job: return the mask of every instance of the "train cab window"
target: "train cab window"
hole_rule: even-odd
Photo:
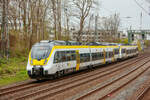
[[[38,59],[39,60],[48,58],[49,54],[50,56],[51,48],[48,46],[44,46],[40,45],[42,46],[33,46],[31,50],[31,58],[34,59]]]

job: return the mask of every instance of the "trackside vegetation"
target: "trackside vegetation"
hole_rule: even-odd
[[[14,57],[16,58],[11,58],[8,60],[7,60],[4,58],[0,58],[0,86],[2,86],[17,82],[29,79],[27,74],[26,71],[27,57]]]

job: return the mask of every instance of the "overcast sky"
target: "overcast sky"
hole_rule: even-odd
[[[128,28],[128,30],[131,25],[132,27],[132,29],[139,29],[140,27],[140,18],[141,12],[143,13],[142,24],[142,28],[145,29],[150,29],[150,16],[146,13],[136,4],[134,0],[100,0],[101,2],[101,9],[99,13],[100,13],[100,16],[108,16],[116,12],[116,13],[120,13],[121,21],[121,29],[125,29],[124,30]],[[149,8],[150,4],[149,4],[143,0],[137,0],[141,5],[143,7],[148,11],[146,12],[150,11]],[[129,19],[128,19],[124,17],[133,17]]]

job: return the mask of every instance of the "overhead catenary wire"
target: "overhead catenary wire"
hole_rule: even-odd
[[[139,2],[136,0],[134,0],[137,5],[146,13],[149,15],[150,15],[150,14],[145,8],[141,6]]]
[[[103,9],[112,14],[113,12],[112,11],[108,9],[103,7]]]

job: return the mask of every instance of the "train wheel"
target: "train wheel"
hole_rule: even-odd
[[[57,73],[55,73],[52,77],[52,79],[56,79],[57,77]]]
[[[38,81],[42,81],[42,79],[40,78],[35,79]]]
[[[60,73],[61,73],[61,75],[62,77],[65,73],[63,69]]]
[[[61,71],[57,72],[57,78],[60,78],[61,76]]]
[[[53,79],[55,79],[60,78],[61,74],[61,72],[59,71],[57,72],[55,72],[57,73],[53,75]]]
[[[91,65],[87,67],[89,68],[87,69],[93,70],[94,66],[93,68],[93,65]]]

